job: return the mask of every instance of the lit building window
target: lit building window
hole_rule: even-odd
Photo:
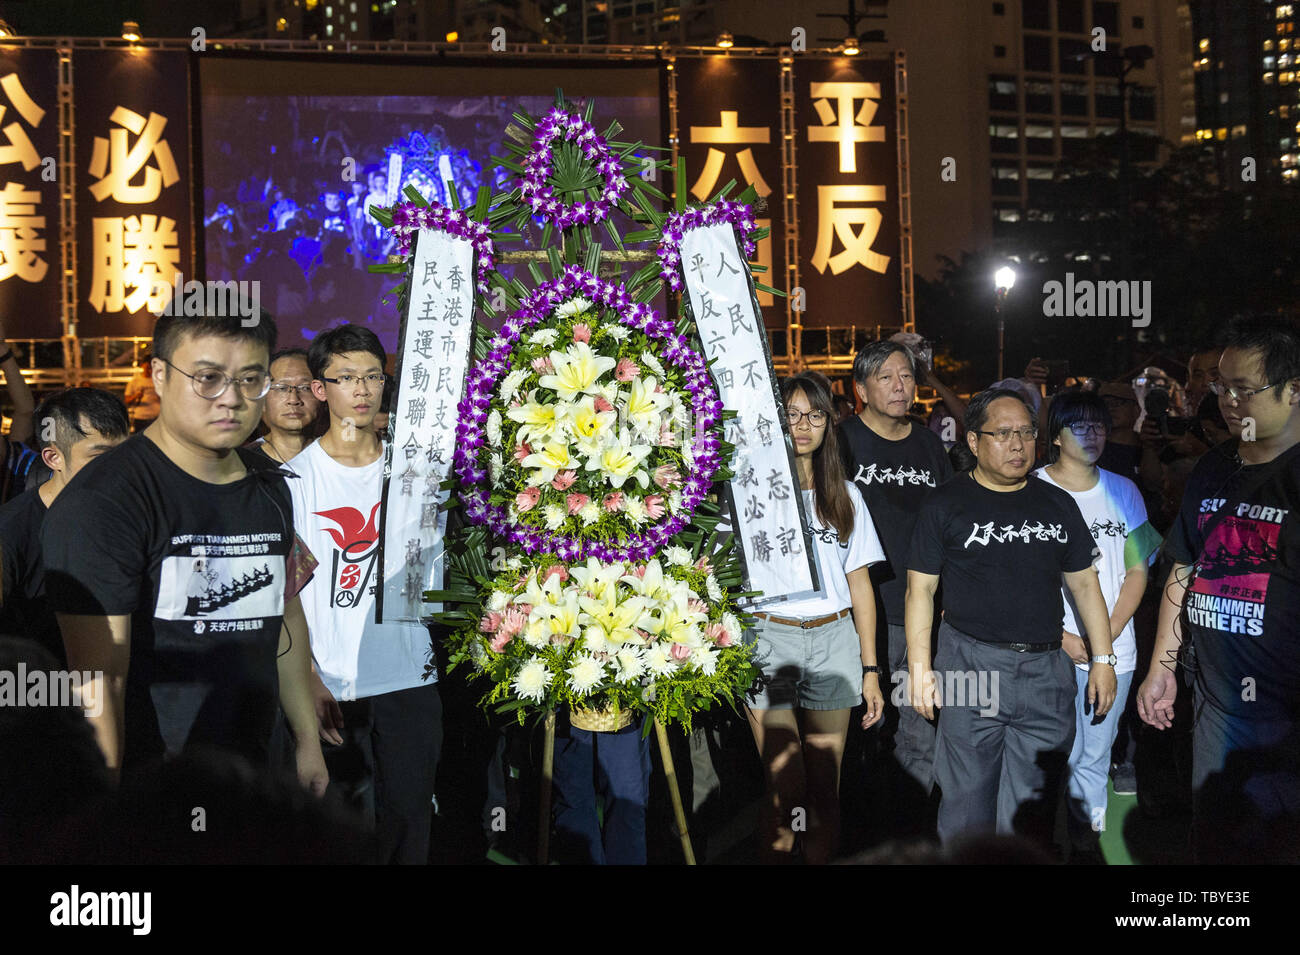
[[[1006,222],[1015,222],[1020,220],[1020,213],[1018,209],[1010,208],[1003,208],[998,210],[998,220]]]
[[[1216,130],[1216,137],[1219,141],[1223,141],[1227,139],[1228,129],[1221,127]]]
[[[1291,45],[1291,39],[1283,39],[1278,42],[1278,49],[1281,51],[1285,51],[1290,49]]]
[[[1246,135],[1246,127],[1243,123],[1235,126],[1231,130],[1231,138],[1240,138]]]
[[[1274,42],[1271,38],[1263,42],[1263,50],[1268,51],[1273,50],[1274,46]]]
[[[1282,5],[1278,5],[1275,10],[1277,19],[1289,19],[1293,14],[1293,4],[1284,4]]]
[[[1203,53],[1208,52],[1210,44],[1209,38],[1203,38],[1199,40],[1198,47],[1199,51]]]
[[[1271,72],[1264,72],[1262,78],[1263,82],[1266,84],[1270,84],[1273,82],[1274,74]]]

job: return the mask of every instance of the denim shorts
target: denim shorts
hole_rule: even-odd
[[[814,628],[805,629],[760,618],[748,636],[755,645],[754,663],[761,668],[761,675],[750,693],[749,704],[754,709],[799,709],[822,710],[849,709],[862,703],[861,651],[858,634],[851,614]]]

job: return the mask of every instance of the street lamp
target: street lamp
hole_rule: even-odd
[[[994,277],[994,282],[996,294],[995,305],[998,330],[998,366],[997,379],[1002,381],[1004,374],[1004,330],[1003,305],[1007,294],[1014,285],[1016,277],[1015,271],[1009,266],[1004,266],[996,270]]]

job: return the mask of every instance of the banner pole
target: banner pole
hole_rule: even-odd
[[[549,709],[545,718],[545,728],[538,826],[538,864],[547,865],[549,861],[549,844],[554,750],[556,718],[554,709]]]
[[[666,730],[661,721],[655,719],[656,735],[667,781],[678,832],[680,836],[685,861],[688,866],[697,865],[691,842]]]

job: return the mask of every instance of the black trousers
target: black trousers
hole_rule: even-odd
[[[437,684],[428,684],[353,701],[340,701],[344,722],[342,746],[323,745],[331,785],[377,834],[382,863],[423,865],[428,863],[436,771],[442,744],[442,704]]]

